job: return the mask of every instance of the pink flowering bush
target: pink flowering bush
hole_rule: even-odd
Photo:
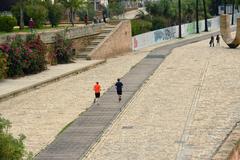
[[[6,77],[7,71],[7,55],[0,50],[0,80]]]
[[[16,39],[11,42],[11,44],[0,45],[0,49],[3,53],[7,54],[7,65],[8,69],[7,73],[8,77],[17,77],[26,75],[30,74],[34,74],[42,71],[46,69],[46,65],[47,63],[45,59],[46,48],[42,41],[41,41],[39,37],[34,36],[26,42],[24,42],[18,37],[14,38]]]

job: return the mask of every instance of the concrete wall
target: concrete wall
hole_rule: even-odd
[[[92,59],[100,59],[114,57],[120,55],[126,54],[128,52],[132,50],[131,39],[132,41],[131,32],[131,25],[130,21],[122,21],[122,22],[118,24],[114,30],[90,53],[89,58]]]
[[[174,39],[176,39],[178,36],[178,26],[173,26],[171,27],[165,28],[142,34],[134,36],[132,39],[132,46],[133,50],[138,50],[142,48],[148,47],[152,45],[158,44],[167,40]],[[185,36],[196,33],[196,22],[191,22],[193,23],[182,24],[182,36]],[[209,31],[218,30],[220,29],[220,19],[219,17],[215,17],[215,18],[208,19],[208,27]],[[204,20],[200,20],[202,21],[199,21],[199,30],[200,32],[204,31],[205,27],[204,28],[205,24]],[[236,24],[236,19],[239,15],[240,14],[236,14],[235,17],[235,22]]]

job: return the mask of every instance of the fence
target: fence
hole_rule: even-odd
[[[142,48],[148,47],[155,44],[158,44],[164,41],[177,38],[178,36],[178,26],[174,26],[166,28],[165,28],[142,34],[134,36],[132,39],[132,49],[134,50],[138,50]],[[196,32],[196,22],[194,22],[190,23],[184,24],[180,27],[182,27],[182,36],[186,36],[190,34],[192,34]],[[209,31],[218,30],[220,27],[220,17],[216,17],[214,18],[208,19],[208,27]],[[205,24],[204,20],[200,20],[202,21],[199,21],[199,30],[200,32],[204,31],[205,27],[204,28]],[[236,22],[237,17],[240,15],[239,13],[235,15],[235,22]]]

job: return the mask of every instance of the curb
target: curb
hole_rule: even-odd
[[[72,71],[67,72],[55,77],[51,78],[48,79],[40,82],[38,82],[32,85],[13,91],[9,93],[4,94],[0,96],[0,102],[5,101],[12,98],[22,94],[27,93],[36,89],[38,89],[42,87],[46,86],[50,84],[61,80],[68,77],[81,73],[87,71],[107,62],[107,60],[102,60],[100,61],[95,63],[88,66],[86,66],[82,68],[76,69]]]

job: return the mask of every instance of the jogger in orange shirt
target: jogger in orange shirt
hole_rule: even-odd
[[[94,103],[98,102],[96,103],[99,104],[98,101],[98,100],[100,97],[101,87],[99,83],[100,82],[96,82],[96,83],[93,88],[93,89],[95,93]]]

